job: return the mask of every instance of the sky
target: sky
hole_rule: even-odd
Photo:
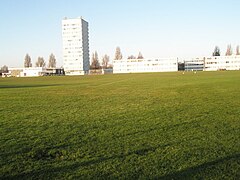
[[[34,65],[38,57],[44,57],[45,61],[48,61],[49,56],[52,52],[56,57],[58,67],[62,66],[62,52],[61,21],[64,17],[75,18],[82,16],[89,24],[89,42],[90,54],[97,51],[100,58],[105,54],[109,54],[110,58],[114,58],[115,48],[119,46],[124,57],[132,55],[137,56],[140,50],[145,58],[166,58],[170,57],[187,58],[207,56],[211,55],[216,45],[220,47],[222,53],[224,55],[228,44],[232,44],[233,50],[240,42],[240,0],[135,0],[123,0],[119,1],[115,0],[0,0],[0,66],[6,65],[9,67],[23,67],[24,58],[27,52],[30,56]]]

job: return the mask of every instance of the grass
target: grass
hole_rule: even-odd
[[[215,179],[239,179],[240,173],[240,71],[226,71],[224,72],[200,72],[196,74],[189,72],[184,74],[180,72],[170,73],[136,74],[95,76],[61,77],[15,78],[0,78],[0,179],[90,179],[94,178],[103,179]]]

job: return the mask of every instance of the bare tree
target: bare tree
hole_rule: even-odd
[[[227,46],[226,56],[231,56],[233,53],[232,49],[231,44]]]
[[[24,67],[27,68],[32,67],[31,58],[29,55],[30,54],[26,54],[24,62]]]
[[[4,73],[8,73],[8,66],[4,65],[5,66],[1,67],[1,72]]]
[[[144,57],[143,57],[141,52],[139,52],[137,59],[144,59]]]
[[[107,68],[108,67],[109,59],[110,59],[108,55],[106,53],[102,59],[102,66],[103,68]]]
[[[95,56],[95,59],[98,63],[100,65],[98,57],[98,54],[96,50],[94,54],[95,54],[94,58]]]
[[[239,44],[236,48],[236,55],[240,55]]]
[[[98,59],[98,54],[96,50],[95,53],[92,54],[92,58],[91,67],[89,68],[94,69],[95,69],[95,70],[100,68],[99,60]]]
[[[213,53],[213,56],[220,56],[220,48],[217,46],[216,45]]]
[[[117,47],[116,49],[115,56],[115,60],[121,60],[122,58],[122,54],[120,48],[121,47]]]
[[[133,55],[131,55],[127,57],[129,58],[127,59],[135,59],[137,58]]]
[[[45,62],[43,57],[38,57],[38,59],[36,63],[36,67],[45,67]]]
[[[49,60],[48,67],[51,68],[56,68],[56,59],[54,55],[53,54],[52,52],[50,56],[49,55]]]

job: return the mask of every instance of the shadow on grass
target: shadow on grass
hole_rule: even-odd
[[[80,162],[76,162],[72,164],[59,167],[52,167],[46,168],[47,166],[43,169],[20,174],[11,176],[6,176],[2,178],[13,179],[38,178],[40,177],[47,178],[56,177],[56,175],[64,174],[65,173],[70,174],[75,171],[79,170],[80,168],[92,166],[101,163],[111,160],[118,159],[123,160],[128,156],[135,155],[140,156],[144,156],[148,154],[149,153],[155,152],[158,148],[162,148],[172,145],[170,144],[161,145],[161,146],[145,148],[136,150],[125,154],[121,154],[113,156],[107,157],[101,157],[97,159],[93,159],[88,161]],[[240,154],[234,154],[236,155],[232,155],[221,158],[201,164],[197,166],[192,167],[182,170],[183,171],[174,172],[165,176],[159,176],[155,178],[158,179],[191,179],[194,177],[199,176],[201,177],[197,177],[201,179],[204,178],[200,176],[205,175],[205,173],[203,172],[212,173],[217,173],[213,170],[215,169],[217,165],[226,164],[226,168],[229,168],[229,169],[224,169],[223,173],[227,172],[231,167],[227,166],[234,162],[235,163],[240,164]],[[105,177],[106,178],[110,178],[111,174],[110,174]],[[137,177],[142,175],[137,173]],[[132,172],[130,173],[136,174],[136,172]],[[237,177],[240,174],[236,174]],[[97,177],[100,178],[105,178],[103,177]]]
[[[116,135],[112,138],[121,138],[131,136],[136,136],[134,135],[149,133],[153,131],[157,131],[161,130],[163,132],[174,131],[175,129],[182,128],[192,127],[196,126],[196,128],[199,124],[199,121],[191,121],[187,122],[184,122],[171,125],[167,125],[158,127],[159,126],[152,127],[146,130],[139,130],[135,132],[129,132],[125,134],[121,135]]]
[[[182,170],[183,171],[174,172],[165,176],[158,177],[158,179],[174,180],[181,179],[203,179],[205,178],[201,176],[204,175],[212,175],[208,173],[210,173],[221,176],[219,175],[221,174],[216,174],[219,173],[215,171],[217,167],[215,166],[220,165],[225,163],[227,169],[219,169],[221,173],[222,173],[226,175],[227,176],[231,176],[231,174],[227,174],[225,173],[228,173],[228,170],[232,170],[230,166],[230,165],[232,162],[236,162],[237,165],[238,163],[238,170],[236,170],[237,174],[233,175],[236,177],[230,177],[234,179],[236,178],[237,180],[240,176],[240,154],[236,154],[234,155],[228,156],[208,162],[201,164],[197,166],[192,167]]]
[[[72,172],[82,167],[86,167],[101,163],[107,161],[115,159],[118,159],[123,160],[128,156],[134,155],[139,156],[144,156],[149,154],[150,153],[154,153],[157,149],[161,148],[165,148],[169,146],[172,146],[177,143],[175,141],[174,143],[170,143],[159,145],[160,146],[141,148],[130,152],[119,154],[114,156],[106,157],[101,157],[90,160],[89,161],[77,162],[73,164],[59,167],[51,167],[48,169],[41,169],[27,173],[21,173],[15,176],[9,176],[6,178],[21,178],[19,179],[25,178],[32,177],[36,178],[44,176],[45,177],[52,176],[53,173],[57,174],[63,172]],[[194,121],[192,122],[187,122],[179,123],[174,125],[161,127],[157,127],[149,129],[146,131],[139,131],[131,133],[126,134],[121,136],[115,136],[115,138],[121,138],[125,136],[129,136],[139,134],[146,133],[150,131],[154,131],[158,129],[162,129],[167,130],[169,131],[182,126],[193,126],[197,125],[198,121]],[[44,153],[48,153],[48,149],[46,149],[44,149],[43,154],[40,158],[34,159],[37,161],[49,161],[49,164],[53,159],[54,161],[54,158],[50,160],[47,155],[45,157]],[[56,148],[51,147],[50,149],[61,148],[59,147],[54,147]],[[171,177],[173,176],[169,175],[170,179],[173,178]],[[58,162],[61,163],[61,161]],[[168,176],[165,177],[168,178]]]
[[[117,159],[121,159],[123,160],[128,156],[134,155],[141,156],[147,155],[149,153],[154,152],[159,148],[163,148],[169,146],[170,146],[170,144],[166,144],[164,145],[160,145],[162,146],[144,148],[129,152],[125,154],[121,154],[113,156],[107,157],[99,157],[98,159],[94,159],[87,161],[81,162],[77,162],[73,164],[59,167],[52,167],[44,169],[33,171],[25,173],[20,173],[16,175],[7,175],[3,177],[0,177],[1,180],[1,178],[10,179],[35,179],[39,179],[39,177],[44,178],[51,178],[56,176],[56,174],[60,174],[63,172],[68,173],[68,174],[79,169],[79,168],[86,167],[105,162],[111,160]]]
[[[48,85],[50,84],[45,84],[41,85],[37,84],[39,85],[0,85],[0,89],[10,89],[15,88],[13,89],[18,88],[34,88],[45,87],[60,86],[63,84],[54,84],[50,85],[52,84]]]

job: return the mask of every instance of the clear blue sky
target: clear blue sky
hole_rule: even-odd
[[[116,46],[120,46],[124,57],[132,54],[136,56],[140,50],[145,58],[177,57],[182,58],[189,57],[206,56],[211,55],[215,45],[219,45],[221,50],[224,54],[227,46],[230,42],[235,50],[236,45],[240,44],[240,0],[130,0],[123,0],[119,1],[113,0],[0,0],[0,66],[5,64],[11,67],[22,67],[25,54],[29,53],[34,64],[38,56],[43,56],[47,61],[50,53],[54,53],[57,58],[57,65],[61,67],[62,63],[61,20],[65,17],[73,18],[81,16],[89,22],[90,36],[90,53],[97,50],[101,58],[105,53],[113,57]]]

